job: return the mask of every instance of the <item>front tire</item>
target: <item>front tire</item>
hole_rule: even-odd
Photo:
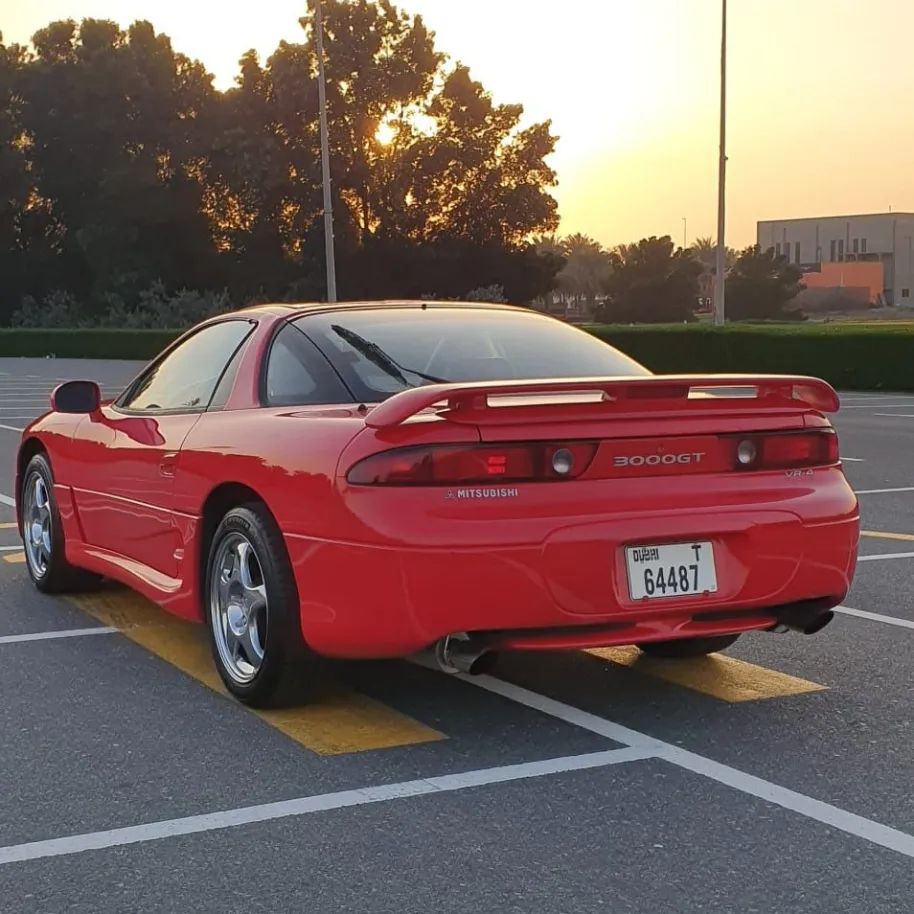
[[[253,707],[266,707],[273,703],[293,663],[306,653],[300,625],[300,604],[291,566],[281,533],[275,521],[263,505],[254,503],[229,510],[218,525],[212,540],[205,573],[206,614],[213,656],[218,671],[228,691],[240,701]]]
[[[677,659],[703,656],[721,651],[729,647],[738,640],[740,634],[725,635],[678,639],[665,641],[647,642],[637,645],[642,652],[654,657]]]
[[[98,582],[98,578],[69,564],[65,557],[65,542],[63,528],[54,492],[53,473],[47,457],[41,452],[31,458],[24,472],[20,497],[21,523],[27,570],[36,588],[43,593],[53,594],[84,590]]]

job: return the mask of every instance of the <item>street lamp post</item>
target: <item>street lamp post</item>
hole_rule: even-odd
[[[315,0],[315,30],[318,65],[319,116],[320,126],[325,243],[327,300],[332,303],[337,301],[335,258],[329,149],[323,36],[322,0]]]
[[[682,217],[683,225],[683,250],[687,249],[687,217]]]
[[[722,0],[720,103],[719,168],[717,238],[714,307],[714,323],[721,326],[725,321],[725,280],[726,258],[725,231],[725,194],[726,172],[726,58],[727,36],[727,0]]]

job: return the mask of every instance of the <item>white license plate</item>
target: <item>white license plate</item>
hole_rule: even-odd
[[[626,561],[630,595],[633,600],[667,598],[717,592],[717,583],[713,547],[710,541],[659,545],[645,545],[626,547]]]

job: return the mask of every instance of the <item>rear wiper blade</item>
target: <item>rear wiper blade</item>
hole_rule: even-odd
[[[373,341],[368,340],[350,329],[335,324],[330,327],[336,334],[380,368],[386,373],[407,385],[411,384],[402,372],[407,372],[431,383],[449,383],[447,380],[401,365]]]

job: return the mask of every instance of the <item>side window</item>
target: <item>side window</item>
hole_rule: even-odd
[[[352,402],[352,397],[324,357],[304,333],[291,324],[287,324],[276,336],[270,349],[266,373],[264,403],[269,406],[309,405]]]
[[[228,320],[203,328],[157,362],[138,380],[119,402],[119,406],[135,410],[201,410],[207,407],[218,382],[231,358],[254,326],[246,320]]]

